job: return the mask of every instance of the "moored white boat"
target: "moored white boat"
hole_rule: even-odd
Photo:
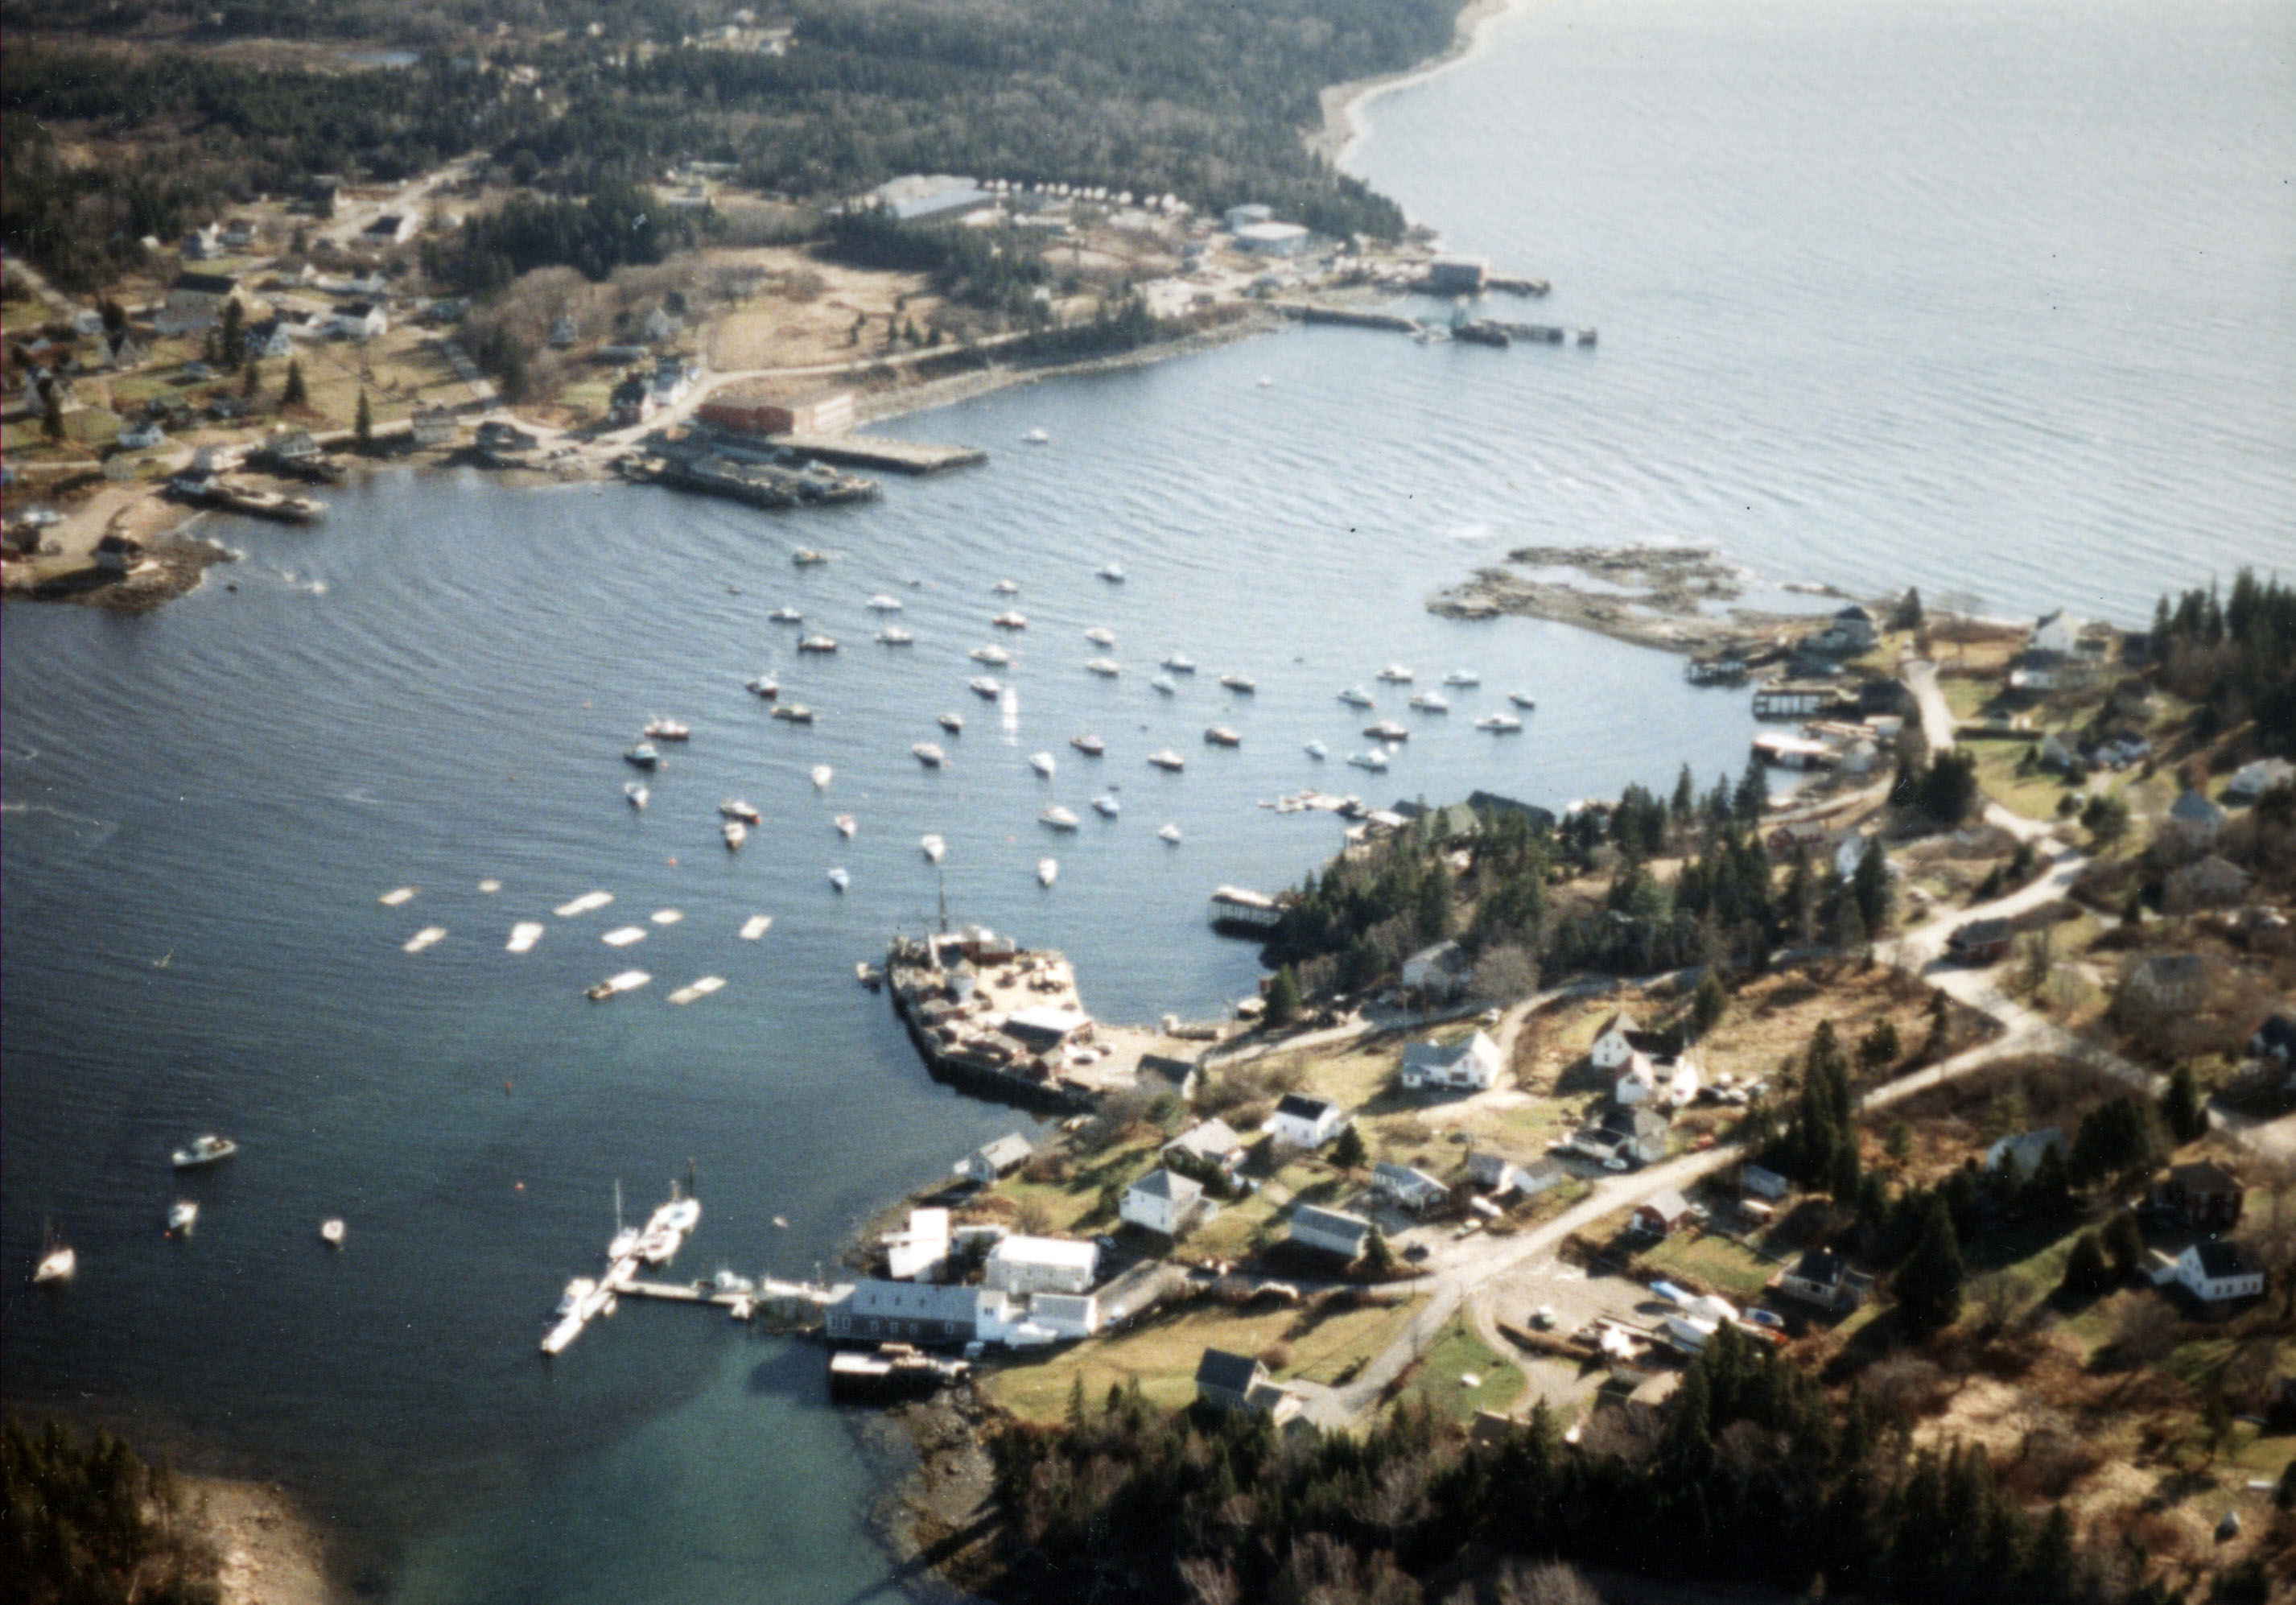
[[[762,674],[744,683],[745,688],[761,699],[770,701],[777,698],[779,691],[778,680],[770,674]]]
[[[1039,752],[1031,755],[1028,761],[1030,768],[1040,776],[1049,779],[1055,774],[1056,763],[1053,754],[1048,752]]]
[[[1349,764],[1374,772],[1385,772],[1389,766],[1385,753],[1375,751],[1351,754],[1348,760]]]
[[[1101,566],[1097,572],[1099,578],[1113,583],[1121,583],[1128,578],[1123,569],[1118,562],[1111,561]]]
[[[905,629],[896,626],[890,626],[877,632],[874,638],[879,644],[894,646],[914,646],[915,638],[913,633]]]
[[[721,827],[721,834],[728,851],[738,850],[746,840],[749,827],[740,819],[726,819]]]
[[[746,825],[758,825],[763,821],[760,811],[743,799],[731,798],[721,802],[718,810],[725,819],[739,821]]]
[[[834,638],[824,634],[815,634],[802,638],[798,645],[798,650],[801,653],[822,654],[834,654],[839,649],[839,644]]]
[[[1179,844],[1183,839],[1181,831],[1176,823],[1167,823],[1159,828],[1157,834],[1160,839],[1172,844]]]
[[[802,624],[803,616],[800,611],[795,607],[783,606],[774,610],[767,615],[770,621],[791,625]]]
[[[1379,671],[1377,677],[1381,681],[1400,684],[1410,683],[1414,679],[1414,671],[1409,668],[1398,663],[1390,663]]]
[[[991,588],[994,594],[1007,596],[1018,594],[1021,588],[1018,582],[1008,578],[1001,579],[993,585]]]
[[[1003,648],[991,645],[985,645],[970,650],[968,655],[972,660],[988,665],[999,667],[1010,664],[1013,660],[1010,654]]]
[[[1000,681],[990,676],[980,676],[968,680],[968,687],[974,694],[986,699],[993,700],[1001,696],[1003,688]]]
[[[777,720],[795,724],[810,725],[815,722],[815,714],[808,705],[800,703],[791,703],[777,705],[773,711],[772,717]]]
[[[1222,686],[1234,692],[1250,694],[1257,691],[1256,680],[1248,676],[1239,673],[1223,673],[1219,682]]]
[[[1196,672],[1198,666],[1193,660],[1182,654],[1175,653],[1167,656],[1162,662],[1163,668],[1176,674],[1192,674]]]
[[[168,1215],[168,1233],[180,1239],[189,1237],[195,1227],[199,1213],[199,1204],[191,1200],[178,1200],[171,1207]]]
[[[840,813],[833,817],[832,826],[841,836],[847,839],[854,838],[857,831],[857,823],[854,817],[848,813]]]
[[[1105,743],[1095,735],[1087,733],[1071,737],[1070,744],[1073,749],[1088,756],[1098,757],[1105,753]]]
[[[1423,712],[1442,713],[1449,711],[1450,704],[1440,693],[1430,690],[1414,695],[1409,700],[1409,706]]]
[[[1121,674],[1121,666],[1113,660],[1104,657],[1088,660],[1085,666],[1088,671],[1103,678],[1116,678]]]
[[[1410,733],[1407,728],[1392,720],[1386,720],[1365,728],[1362,733],[1366,737],[1390,745],[1398,745],[1408,741]]]
[[[1085,630],[1085,637],[1088,641],[1103,647],[1113,647],[1116,643],[1116,637],[1112,630],[1103,626],[1095,626]]]
[[[870,610],[883,613],[894,613],[902,611],[904,605],[901,601],[887,594],[880,593],[870,597],[865,605]]]
[[[660,761],[659,752],[649,743],[642,741],[625,753],[625,761],[642,770],[652,770],[658,768]]]
[[[55,1286],[69,1282],[76,1275],[77,1257],[75,1249],[68,1245],[58,1243],[47,1247],[36,1265],[33,1274],[34,1284]]]
[[[920,844],[924,857],[930,863],[938,864],[941,862],[947,852],[945,839],[937,834],[927,834],[921,838]]]
[[[1160,673],[1151,680],[1152,687],[1160,693],[1167,696],[1175,695],[1178,689],[1177,683],[1170,675]]]
[[[991,621],[997,628],[1016,631],[1027,630],[1029,622],[1026,616],[1017,611],[1007,611],[993,615]]]
[[[964,720],[962,715],[954,712],[941,713],[936,721],[945,732],[954,735],[961,734],[964,727]]]
[[[1338,694],[1338,700],[1352,707],[1359,709],[1370,709],[1375,705],[1374,700],[1365,692],[1359,687],[1350,687]]]
[[[913,745],[912,753],[925,768],[939,769],[946,763],[946,753],[938,745],[927,741]]]
[[[1230,728],[1219,724],[1206,728],[1203,738],[1207,744],[1225,747],[1238,747],[1241,744],[1241,735]]]
[[[232,1140],[210,1133],[198,1136],[186,1148],[176,1149],[172,1156],[173,1167],[179,1170],[202,1167],[230,1157],[238,1151],[238,1145]]]
[[[625,784],[624,790],[626,798],[632,809],[642,811],[645,809],[650,799],[650,788],[643,783],[633,781]]]
[[[1536,708],[1536,699],[1530,693],[1520,690],[1509,692],[1509,701],[1518,707],[1529,710]]]
[[[840,867],[832,868],[828,873],[828,879],[833,889],[841,893],[849,888],[850,882],[850,877],[847,870]]]
[[[1312,739],[1305,745],[1305,750],[1308,755],[1320,761],[1328,757],[1328,747],[1321,739]]]
[[[832,767],[825,763],[813,766],[809,773],[810,778],[816,790],[825,790],[834,777]]]
[[[1114,819],[1120,814],[1120,803],[1113,794],[1104,793],[1095,796],[1091,800],[1091,806],[1104,818]]]
[[[1524,727],[1522,720],[1518,716],[1503,712],[1494,712],[1475,720],[1475,727],[1480,729],[1495,733],[1520,732]]]
[[[1444,676],[1444,685],[1460,688],[1477,687],[1480,685],[1480,676],[1473,671],[1464,669],[1456,669]]]
[[[675,720],[655,718],[648,721],[643,728],[642,735],[650,740],[685,741],[690,739],[691,727]]]
[[[1068,832],[1077,830],[1080,822],[1078,814],[1062,805],[1054,804],[1046,808],[1039,816],[1040,822],[1055,830]]]
[[[319,1229],[319,1234],[323,1241],[332,1247],[340,1247],[344,1243],[346,1233],[346,1223],[341,1218],[330,1218],[323,1221]]]
[[[1041,886],[1049,888],[1058,877],[1059,867],[1057,860],[1047,857],[1039,860],[1037,868],[1037,876]]]
[[[830,560],[827,555],[811,547],[799,547],[792,553],[792,560],[795,564],[801,567],[824,564]]]
[[[1049,443],[1051,437],[1046,430],[1037,426],[1026,431],[1021,438],[1026,444],[1039,445]]]
[[[1148,756],[1146,762],[1168,772],[1179,772],[1185,770],[1185,761],[1183,756],[1168,747]]]

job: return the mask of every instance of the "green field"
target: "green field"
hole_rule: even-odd
[[[1407,1391],[1462,1422],[1471,1420],[1478,1411],[1506,1412],[1521,1395],[1527,1384],[1521,1370],[1489,1346],[1463,1320],[1455,1319],[1444,1330],[1414,1373]],[[1477,1379],[1472,1386],[1465,1381],[1468,1377]]]

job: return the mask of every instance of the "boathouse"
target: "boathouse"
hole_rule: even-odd
[[[1001,1309],[1004,1300],[974,1287],[945,1287],[866,1278],[824,1307],[824,1330],[829,1339],[847,1341],[904,1340],[933,1345],[955,1345],[972,1342],[979,1335],[981,1301],[991,1296]]]
[[[1012,1133],[985,1145],[955,1164],[952,1170],[959,1176],[985,1186],[993,1184],[999,1177],[1026,1163],[1033,1153],[1033,1145],[1021,1133]]]
[[[734,432],[765,436],[788,434],[819,435],[844,433],[857,423],[853,391],[843,389],[824,389],[786,398],[720,396],[702,404],[698,414],[702,423]]]

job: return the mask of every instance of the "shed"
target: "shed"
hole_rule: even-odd
[[[999,1177],[1026,1163],[1034,1152],[1033,1145],[1021,1133],[1011,1133],[982,1147],[955,1165],[953,1169],[956,1174],[985,1185],[992,1183]]]
[[[902,1340],[943,1346],[968,1343],[978,1335],[981,1289],[970,1287],[947,1287],[865,1278],[849,1293],[824,1306],[824,1334],[833,1340]]]
[[[1690,1215],[1691,1206],[1687,1199],[1677,1190],[1669,1189],[1660,1191],[1636,1207],[1631,1222],[1637,1230],[1652,1235],[1664,1236],[1672,1232]]]

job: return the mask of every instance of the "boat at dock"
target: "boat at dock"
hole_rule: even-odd
[[[1352,753],[1347,761],[1349,764],[1373,772],[1385,773],[1389,767],[1389,761],[1384,752],[1374,751]]]
[[[806,704],[800,703],[778,704],[773,711],[772,717],[782,721],[796,724],[810,725],[815,722],[815,712]]]
[[[691,727],[673,720],[656,718],[648,721],[642,730],[642,735],[648,739],[683,742],[690,739]]]
[[[1503,712],[1494,712],[1475,720],[1475,728],[1495,733],[1505,733],[1519,732],[1524,728],[1522,720],[1518,716]]]
[[[657,769],[660,761],[659,752],[649,743],[642,741],[624,753],[625,761],[642,770],[652,770]]]
[[[1050,778],[1055,774],[1056,764],[1054,755],[1048,752],[1039,752],[1031,755],[1028,761],[1030,768],[1042,778]]]
[[[721,827],[721,833],[726,845],[729,851],[738,850],[746,840],[749,827],[740,819],[726,819]]]
[[[1075,750],[1088,756],[1096,757],[1103,755],[1105,749],[1105,743],[1095,735],[1083,734],[1070,738],[1070,745]]]
[[[652,976],[644,971],[628,970],[616,975],[585,990],[585,996],[594,1001],[605,1000],[624,992],[636,990],[649,984]]]
[[[283,523],[306,523],[316,521],[327,511],[325,505],[313,498],[266,490],[222,475],[185,474],[170,481],[169,489],[179,498],[192,503]]]
[[[168,1235],[180,1240],[190,1237],[194,1230],[199,1214],[199,1204],[191,1200],[178,1200],[171,1206],[167,1218],[167,1230]]]
[[[996,678],[989,676],[980,676],[968,680],[968,687],[974,694],[985,699],[995,700],[1002,695],[1003,686]]]
[[[964,728],[964,720],[962,715],[954,712],[947,712],[939,716],[937,722],[945,732],[953,735],[960,735]]]
[[[176,1149],[172,1156],[173,1168],[179,1170],[195,1169],[213,1165],[236,1155],[238,1145],[233,1140],[210,1133],[198,1136],[185,1148]]]
[[[1010,664],[1013,660],[1010,654],[1004,649],[993,645],[984,645],[970,650],[968,655],[972,661],[996,667],[1001,667]]]
[[[1094,644],[1105,647],[1113,647],[1116,643],[1116,637],[1112,630],[1096,625],[1084,631],[1086,639]]]
[[[624,792],[626,799],[633,810],[642,811],[645,809],[650,799],[650,788],[642,782],[632,781],[625,784]]]
[[[1120,803],[1113,794],[1104,793],[1095,796],[1091,800],[1091,806],[1104,818],[1112,819],[1118,818],[1120,812]]]
[[[1193,660],[1182,654],[1176,653],[1166,656],[1160,667],[1175,674],[1194,674],[1199,667]]]
[[[1164,770],[1176,773],[1183,771],[1185,766],[1185,758],[1175,751],[1168,747],[1148,756],[1146,761],[1151,765]]]
[[[1120,665],[1113,660],[1104,657],[1088,660],[1085,666],[1089,672],[1103,678],[1115,678],[1120,676],[1122,671]]]
[[[944,838],[937,834],[927,834],[921,838],[920,844],[921,849],[927,861],[937,865],[942,861],[947,850]]]
[[[927,1356],[907,1344],[881,1344],[874,1354],[842,1352],[832,1354],[829,1361],[828,1393],[832,1401],[842,1403],[890,1403],[926,1397],[968,1375],[970,1362]]]
[[[1351,687],[1338,693],[1338,700],[1348,705],[1361,710],[1367,710],[1375,706],[1374,699],[1359,687]]]
[[[887,646],[902,646],[914,645],[915,638],[913,633],[900,627],[889,627],[877,632],[874,638],[877,643]]]
[[[762,824],[762,817],[759,811],[743,799],[726,799],[718,805],[718,811],[724,818],[748,825]]]
[[[832,818],[832,826],[840,836],[846,839],[851,839],[857,834],[857,823],[854,817],[848,813],[840,813]]]
[[[1078,829],[1080,822],[1078,814],[1064,806],[1054,804],[1047,807],[1040,813],[1039,819],[1041,823],[1057,831],[1072,832]]]
[[[912,745],[912,754],[927,769],[939,769],[946,763],[946,753],[938,745],[927,741]]]
[[[1257,688],[1256,680],[1248,676],[1238,673],[1228,673],[1221,675],[1219,682],[1222,686],[1233,691],[1245,694],[1255,693]]]
[[[1047,857],[1039,860],[1037,868],[1037,877],[1041,886],[1048,888],[1054,884],[1059,873],[1059,865],[1055,859]]]
[[[1026,630],[1029,622],[1025,615],[1016,611],[1007,611],[994,615],[991,620],[992,625],[997,628],[1014,631]]]
[[[1241,735],[1230,728],[1221,725],[1214,725],[1205,730],[1203,739],[1207,744],[1229,748],[1240,747]]]
[[[761,699],[770,701],[777,699],[780,689],[777,679],[769,674],[764,674],[745,682],[745,688]]]
[[[835,654],[839,649],[839,643],[833,638],[823,633],[806,637],[800,641],[797,649],[801,653],[825,654]]]

